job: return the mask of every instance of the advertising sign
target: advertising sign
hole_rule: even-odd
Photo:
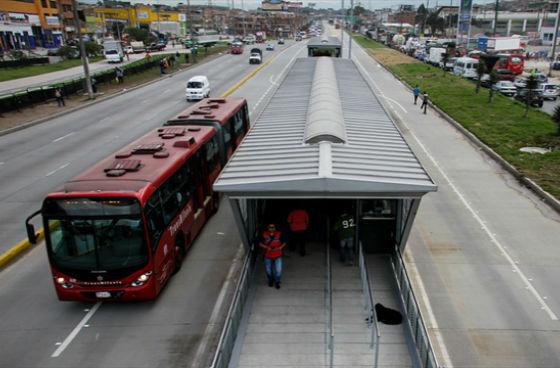
[[[457,35],[458,40],[460,43],[465,35],[468,43],[468,38],[470,34],[470,28],[471,24],[473,0],[461,0],[459,10],[458,26]]]
[[[60,21],[58,17],[54,16],[45,16],[45,20],[48,25],[53,26],[58,26],[60,25]]]
[[[148,13],[145,11],[139,11],[138,9],[137,14],[137,18],[140,19],[148,19]]]

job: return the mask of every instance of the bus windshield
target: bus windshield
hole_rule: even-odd
[[[47,200],[44,210],[47,221],[47,242],[50,252],[52,262],[58,267],[79,270],[115,270],[142,266],[148,262],[148,248],[144,240],[142,223],[140,215],[139,205],[134,199],[130,200],[86,199],[72,199]]]

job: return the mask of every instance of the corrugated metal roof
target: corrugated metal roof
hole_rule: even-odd
[[[318,58],[307,58],[297,60],[239,148],[224,169],[214,185],[215,190],[223,192],[233,197],[349,197],[353,198],[376,197],[416,197],[438,189],[406,143],[398,130],[380,104],[352,61],[344,59],[333,58],[334,67],[346,130],[346,142],[342,144],[327,142],[307,144],[303,141],[315,68]]]

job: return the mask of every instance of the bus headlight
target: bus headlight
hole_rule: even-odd
[[[152,271],[149,271],[139,276],[136,280],[131,283],[131,286],[136,287],[144,285],[148,280],[152,273]]]
[[[56,283],[62,287],[65,288],[72,288],[73,286],[73,284],[68,281],[63,277],[57,277],[56,279]]]

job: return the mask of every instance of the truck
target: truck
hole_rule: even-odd
[[[261,64],[262,62],[262,52],[260,48],[253,48],[250,50],[250,54],[249,63],[252,64]]]
[[[495,53],[509,51],[517,51],[523,49],[521,42],[521,38],[517,37],[492,37],[487,39],[486,47],[486,51],[490,53]]]
[[[185,48],[189,48],[197,46],[200,47],[209,47],[213,46],[220,41],[220,36],[216,34],[217,35],[201,35],[193,38],[189,38],[185,40],[183,44],[184,44]]]
[[[432,47],[429,49],[428,62],[428,63],[439,67],[442,62],[443,56],[447,51],[445,48],[440,47]]]
[[[112,62],[118,63],[122,62],[124,57],[124,53],[122,45],[120,41],[112,39],[113,38],[108,38],[103,41],[103,51],[105,58],[109,63],[114,63]]]
[[[132,48],[134,53],[141,53],[146,51],[146,49],[144,43],[141,41],[132,41],[131,40],[130,45]]]
[[[256,43],[264,43],[266,40],[266,33],[263,31],[258,31],[260,32],[256,32],[255,37],[256,35]]]

